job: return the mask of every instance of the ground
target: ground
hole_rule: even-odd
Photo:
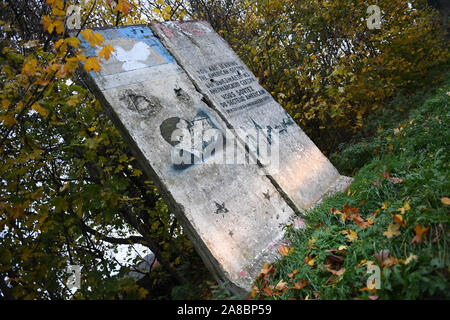
[[[287,231],[287,245],[279,248],[282,258],[273,265],[266,265],[255,283],[251,298],[264,299],[404,299],[450,298],[449,282],[448,227],[450,208],[449,150],[450,132],[450,76],[448,73],[445,82],[431,90],[413,95],[400,95],[382,112],[373,116],[366,129],[329,158],[343,174],[354,175],[355,180],[345,192],[329,198],[294,224],[306,227],[300,230],[291,225]],[[224,298],[224,292],[220,290],[215,293]]]

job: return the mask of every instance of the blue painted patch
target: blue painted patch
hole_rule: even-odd
[[[108,29],[96,30],[92,31],[102,34],[105,40],[111,40],[116,39],[121,37],[130,39],[145,43],[146,44],[160,54],[166,61],[166,63],[174,63],[175,60],[170,54],[167,50],[162,44],[154,35],[149,27],[145,26],[127,26],[123,27],[112,27]],[[95,50],[82,36],[81,33],[78,37],[81,41],[81,46],[84,54],[88,57],[96,55]],[[147,66],[152,66],[156,65],[155,63],[151,63]],[[92,76],[95,72],[91,72]]]

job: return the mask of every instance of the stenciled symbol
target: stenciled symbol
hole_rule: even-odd
[[[224,214],[228,213],[230,211],[225,207],[225,203],[223,203],[221,204],[215,201],[214,203],[216,207],[215,215],[216,214],[222,214],[222,217],[224,217]]]
[[[146,117],[154,116],[160,109],[161,105],[159,101],[156,97],[147,97],[143,95],[135,93],[132,89],[126,89],[122,95],[119,99],[124,102],[127,108],[132,111],[139,113],[141,116]]]
[[[377,29],[381,29],[381,11],[379,6],[375,5],[370,5],[367,9],[367,14],[371,14],[370,15],[367,19],[367,26],[369,30]]]

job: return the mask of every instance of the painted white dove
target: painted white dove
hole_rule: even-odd
[[[148,66],[144,62],[148,59],[151,53],[150,47],[146,44],[142,42],[139,42],[134,45],[132,49],[128,51],[118,46],[115,48],[114,55],[118,60],[124,62],[122,66],[123,70],[127,71],[142,68]]]

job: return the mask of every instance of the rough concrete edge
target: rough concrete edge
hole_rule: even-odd
[[[354,178],[341,175],[328,187],[328,188],[322,196],[316,201],[314,203],[309,209],[310,210],[316,207],[320,204],[327,198],[334,195],[344,191],[349,187],[354,180]]]

